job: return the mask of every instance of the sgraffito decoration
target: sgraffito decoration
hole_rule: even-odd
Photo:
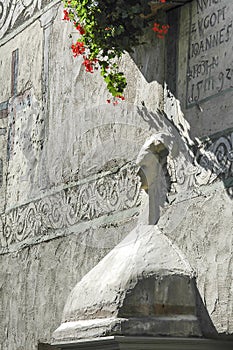
[[[210,154],[215,155],[208,159],[205,154],[200,157],[200,165],[205,168],[208,168],[211,172],[213,176],[221,177],[221,179],[225,179],[233,177],[233,132],[228,135],[224,135],[214,140],[210,140],[206,142],[206,153],[210,155]]]
[[[233,179],[233,132],[218,137],[214,137],[204,140],[196,157],[192,162],[187,163],[177,162],[176,159],[172,159],[170,163],[171,172],[174,184],[182,190],[186,189],[210,184],[218,179],[222,180],[227,187],[231,183],[230,179]]]
[[[131,165],[122,168],[117,172],[113,174],[109,174],[94,180],[67,188],[57,193],[40,199],[25,205],[12,209],[1,218],[4,223],[2,237],[2,246],[7,246],[11,244],[21,242],[28,238],[37,238],[55,231],[61,229],[77,224],[84,221],[89,221],[104,215],[129,209],[139,205],[140,201],[140,180],[137,174],[137,167]]]
[[[228,196],[233,200],[233,131],[227,135],[223,135],[220,137],[212,140],[208,140],[206,144],[206,150],[205,154],[200,157],[200,167],[209,169],[210,179],[211,182],[217,178],[222,180],[227,192]]]
[[[24,22],[32,16],[36,11],[40,10],[51,1],[49,0],[0,0],[0,39],[6,34]]]
[[[47,239],[51,236],[57,235],[58,230],[63,230],[83,222],[88,222],[95,219],[140,206],[141,200],[140,192],[141,190],[141,182],[138,173],[138,167],[130,163],[115,172],[101,175],[97,178],[68,187],[56,193],[17,207],[12,209],[0,216],[0,231],[1,235],[0,239],[2,248],[8,247],[15,244],[24,242],[28,239]],[[228,194],[232,196],[231,191],[232,187],[228,186],[233,178],[233,132],[203,141],[199,151],[195,158],[191,161],[173,158],[169,156],[167,160],[168,171],[173,187],[173,193],[184,192],[190,189],[197,188],[204,185],[208,185],[219,179],[226,184]]]

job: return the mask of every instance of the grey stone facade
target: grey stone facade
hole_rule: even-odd
[[[0,350],[39,350],[71,348],[71,342],[81,349],[83,339],[98,338],[100,348],[106,344],[112,349],[156,349],[162,336],[171,337],[164,346],[170,349],[190,345],[194,349],[214,349],[215,340],[200,341],[205,338],[220,338],[216,346],[230,348],[233,334],[232,211],[233,160],[232,37],[233,3],[227,0],[203,0],[183,1],[181,6],[167,6],[167,18],[170,24],[170,31],[166,40],[158,40],[151,31],[148,35],[148,43],[131,54],[125,54],[121,64],[127,78],[126,101],[116,106],[106,103],[108,96],[98,72],[87,75],[79,59],[73,59],[70,46],[77,34],[69,23],[63,23],[61,1],[17,1],[0,1],[0,286]],[[97,348],[92,339],[84,348]],[[135,336],[145,336],[138,342],[135,346]],[[176,337],[192,339],[183,342]]]

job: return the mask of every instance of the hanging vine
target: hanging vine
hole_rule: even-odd
[[[108,90],[113,97],[115,102],[117,98],[124,100],[123,93],[127,84],[124,73],[120,70],[118,62],[124,52],[132,52],[133,48],[141,44],[140,38],[146,26],[151,25],[151,19],[148,15],[150,14],[151,10],[148,0],[63,0],[64,4],[64,20],[73,22],[74,26],[81,36],[71,47],[74,57],[81,55],[83,58],[83,64],[86,71],[92,73],[98,69],[107,86]],[[156,22],[152,28],[160,39],[164,38],[170,26]],[[166,3],[166,0],[159,0],[158,3]]]

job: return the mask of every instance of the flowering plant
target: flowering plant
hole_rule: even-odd
[[[83,64],[87,72],[93,73],[95,69],[99,69],[103,77],[109,91],[114,98],[124,99],[123,94],[125,88],[127,84],[124,74],[120,71],[118,63],[119,59],[125,51],[132,52],[132,48],[141,44],[140,38],[146,25],[152,20],[148,15],[151,11],[148,0],[67,0],[63,0],[64,4],[64,20],[71,21],[80,34],[80,39],[71,46],[75,58],[80,54],[83,58]],[[163,24],[155,23],[153,29],[159,38],[163,38],[168,30],[168,26]],[[159,0],[158,3],[165,3],[167,0]]]

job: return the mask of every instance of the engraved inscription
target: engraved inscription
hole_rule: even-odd
[[[188,65],[187,76],[187,105],[190,106],[195,103],[202,101],[233,87],[233,77],[232,42],[233,26],[232,19],[233,3],[226,0],[197,0],[192,3],[192,20],[190,31],[190,41]]]

